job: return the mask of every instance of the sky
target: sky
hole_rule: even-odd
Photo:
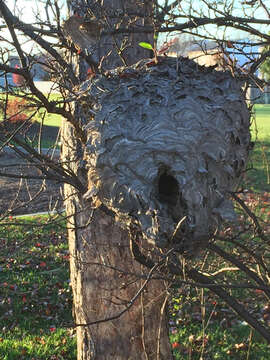
[[[6,3],[10,10],[17,16],[27,23],[32,23],[35,21],[35,17],[33,11],[36,12],[38,11],[38,7],[40,9],[44,8],[42,6],[38,6],[38,1],[36,0],[6,0]]]
[[[42,4],[46,2],[43,0],[6,0],[5,2],[11,10],[15,10],[15,14],[21,18],[24,22],[29,23],[34,22],[35,18],[34,13],[42,12],[41,13],[45,14]],[[222,9],[225,3],[233,3],[233,5],[236,10],[234,15],[243,16],[242,6],[243,0],[233,0],[217,1],[209,0],[210,5],[215,3]],[[206,8],[206,7],[201,0],[192,0],[191,2],[193,7],[198,10]],[[187,11],[191,0],[183,0],[180,2],[184,9],[184,11]],[[265,17],[265,13],[263,9],[256,11],[255,16],[261,17]],[[270,10],[270,0],[264,0],[264,2]],[[65,3],[65,0],[58,0],[58,4]],[[249,10],[254,9],[254,7],[248,7]],[[162,0],[160,0],[160,3],[165,2]]]
[[[14,15],[18,17],[24,22],[28,24],[34,24],[36,20],[37,15],[42,18],[46,19],[46,14],[44,8],[44,0],[6,0],[7,5]],[[32,52],[35,48],[35,44],[31,41],[26,41],[25,37],[22,36],[18,38],[21,42],[23,50],[27,52]],[[6,39],[10,39],[9,31],[1,28],[0,32],[1,36]],[[59,4],[64,3],[64,0],[59,0],[58,2]],[[1,47],[1,41],[0,44]]]

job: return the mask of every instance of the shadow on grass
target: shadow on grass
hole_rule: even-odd
[[[245,176],[245,185],[247,188],[256,192],[270,192],[270,141],[257,141],[253,150],[250,156],[250,162],[249,160],[248,170]]]
[[[25,123],[20,130],[17,135],[19,139],[25,141],[33,146],[37,146],[40,142],[41,147],[45,148],[49,148],[54,146],[58,138],[59,131],[59,127],[54,126],[42,125],[36,121],[32,123]],[[6,135],[2,136],[1,141],[5,141],[12,132],[16,130],[22,123],[20,122],[14,123],[0,123],[0,130],[4,135],[6,132]]]
[[[72,328],[68,328],[72,323],[72,297],[69,282],[69,257],[66,236],[65,224],[56,225],[56,223],[46,224],[46,217],[39,217],[29,221],[25,218],[25,222],[33,224],[33,227],[13,225],[11,219],[9,224],[0,226],[0,284],[1,288],[0,299],[0,360],[7,360],[23,359],[28,360],[37,360],[62,359],[72,360],[76,358],[76,347],[75,334]]]
[[[57,139],[59,131],[59,127],[54,126],[50,126],[44,125],[42,126],[38,123],[36,122],[32,124],[32,125],[29,129],[29,133],[28,135],[33,139],[37,139],[40,134],[43,142],[48,144],[50,145],[46,147],[54,146],[55,142]]]

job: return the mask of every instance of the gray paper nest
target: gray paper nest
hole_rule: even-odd
[[[172,59],[167,58],[156,66],[147,67],[147,61],[143,61],[129,68],[116,70],[104,76],[99,75],[82,86],[82,98],[86,99],[96,114],[90,119],[86,129],[88,137],[86,152],[86,158],[88,166],[89,190],[84,197],[92,199],[93,203],[101,203],[115,212],[125,227],[136,226],[141,232],[144,239],[158,247],[165,248],[173,245],[181,253],[192,253],[205,246],[220,223],[235,218],[233,206],[229,198],[229,193],[235,189],[247,160],[250,143],[250,117],[240,83],[227,72],[219,72],[209,68],[199,66],[194,62],[186,58]]]

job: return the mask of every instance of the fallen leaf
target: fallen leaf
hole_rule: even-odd
[[[21,355],[26,355],[27,353],[27,349],[25,348],[24,347],[21,351]]]
[[[56,327],[54,326],[52,326],[49,328],[50,332],[55,332],[56,331]]]
[[[49,307],[47,307],[45,311],[45,312],[47,316],[51,314],[51,311]]]
[[[255,292],[257,294],[262,294],[263,292],[264,291],[260,289],[256,289]]]
[[[244,343],[238,343],[240,344],[235,344],[235,348],[238,350],[244,349],[246,346]]]

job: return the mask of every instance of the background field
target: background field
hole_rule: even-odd
[[[270,105],[263,105],[259,104],[254,106],[254,115],[252,119],[252,124],[251,129],[252,133],[252,137],[255,143],[253,151],[250,158],[249,170],[246,177],[247,183],[248,188],[257,192],[267,191],[268,193],[270,190],[270,177],[269,173],[270,155]]]

